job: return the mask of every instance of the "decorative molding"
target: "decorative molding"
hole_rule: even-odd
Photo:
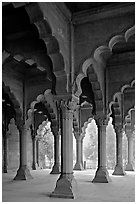
[[[87,11],[83,12],[78,12],[75,14],[73,16],[72,20],[73,24],[79,25],[82,24],[90,22],[90,23],[93,22],[103,19],[107,18],[111,18],[116,16],[116,17],[120,16],[124,14],[124,16],[126,12],[128,16],[129,13],[131,13],[135,12],[135,6],[133,2],[131,3],[125,3],[121,5],[121,8],[119,8],[120,2],[119,5],[114,5],[113,7],[109,6],[107,6],[107,7],[100,10],[100,12],[95,11],[97,10],[92,10],[88,12]]]

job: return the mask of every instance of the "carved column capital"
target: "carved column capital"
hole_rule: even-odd
[[[58,108],[67,108],[69,110],[75,111],[78,107],[79,109],[78,103],[79,105],[79,97],[78,97],[73,94],[69,94],[65,95],[60,95],[54,96],[54,100],[57,102]]]
[[[97,115],[95,116],[94,117],[94,118],[96,122],[97,126],[107,126],[108,124],[109,118],[105,115]]]
[[[135,132],[131,129],[126,129],[125,133],[126,133],[127,138],[134,138],[134,134],[132,133]]]
[[[81,136],[79,132],[74,132],[75,139],[77,140],[81,140]]]
[[[117,137],[117,135],[122,137],[123,135],[123,128],[120,124],[119,126],[115,126],[114,129],[115,129],[116,135]]]
[[[59,137],[59,132],[57,127],[52,127],[52,130],[53,134],[56,138]]]

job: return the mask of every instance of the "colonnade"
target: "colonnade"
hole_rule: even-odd
[[[71,98],[65,100],[60,103],[60,117],[61,139],[61,168],[60,170],[59,157],[59,131],[57,127],[53,127],[52,131],[54,136],[54,164],[52,169],[51,174],[60,174],[60,176],[56,183],[56,186],[54,190],[51,194],[52,197],[58,197],[75,198],[73,184],[74,186],[73,164],[73,136],[72,132],[73,128],[73,115],[76,108],[77,102]],[[108,122],[107,116],[102,115],[94,117],[98,128],[98,165],[94,179],[91,181],[94,183],[107,183],[111,181],[109,174],[107,170],[106,161],[106,129]],[[29,127],[22,123],[23,124],[17,125],[19,131],[20,141],[20,165],[14,180],[22,180],[31,179],[32,177],[29,170],[27,166],[27,132]],[[125,173],[123,169],[122,156],[122,126],[115,126],[116,138],[116,165],[114,170],[113,175],[124,175]],[[83,143],[83,138],[79,132],[73,132],[76,140],[76,163],[74,167],[74,170],[83,170],[83,165],[82,157],[83,153],[82,151]],[[133,170],[132,162],[133,160],[133,139],[131,131],[127,130],[126,133],[128,141],[128,163],[125,170]],[[38,156],[36,151],[38,144],[34,135],[34,133],[32,130],[33,144],[33,161],[32,165],[33,169],[36,169],[36,163],[38,163]]]

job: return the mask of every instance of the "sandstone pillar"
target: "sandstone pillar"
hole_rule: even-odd
[[[7,173],[7,167],[8,163],[7,158],[7,145],[8,147],[7,140],[7,134],[6,127],[4,132],[3,130],[4,135],[3,133],[3,173]]]
[[[69,99],[66,101],[62,101],[61,104],[61,110],[60,108],[61,116],[61,174],[58,180],[57,181],[55,189],[52,193],[51,195],[52,197],[71,198],[73,199],[74,197],[74,187],[73,164],[73,136],[72,132],[73,124],[73,120],[74,106],[75,102],[73,100]]]
[[[74,134],[76,141],[76,163],[74,167],[74,170],[83,170],[83,167],[81,161],[82,155],[81,157],[82,151],[81,147],[82,145],[81,146],[82,139],[79,133],[77,132],[74,133]]]
[[[33,127],[31,127],[31,131],[32,143],[32,169],[35,170],[36,170],[36,144],[35,131]]]
[[[82,168],[84,168],[83,155],[83,141],[84,137],[82,137],[81,140],[81,162]]]
[[[15,180],[22,180],[31,179],[32,177],[29,170],[27,166],[27,128],[25,124],[23,125],[18,126],[20,138],[20,166],[17,172],[17,174],[14,179]]]
[[[52,128],[53,133],[54,137],[54,165],[50,174],[59,174],[60,172],[59,157],[59,136],[57,128]]]
[[[116,137],[116,165],[114,170],[113,175],[125,175],[125,173],[123,169],[123,165],[122,154],[122,139],[123,135],[122,131],[122,127],[120,125],[115,127]]]
[[[36,140],[36,164],[38,168],[39,166],[39,140]]]
[[[127,130],[126,133],[127,138],[128,142],[128,162],[126,166],[125,171],[134,171],[133,166],[133,138],[134,140],[133,135],[131,130]]]
[[[106,128],[108,121],[106,118],[97,118],[97,119],[95,118],[98,129],[98,167],[94,178],[92,182],[97,183],[107,183],[111,181],[110,176],[109,178],[109,174],[107,170],[106,163]]]

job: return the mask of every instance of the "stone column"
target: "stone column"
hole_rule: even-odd
[[[82,139],[80,135],[80,133],[76,132],[74,134],[76,141],[76,163],[74,167],[74,170],[83,170],[83,167],[81,161],[81,156],[82,152],[81,149],[82,151],[81,147],[81,143]]]
[[[38,168],[39,166],[39,140],[36,140],[36,164]]]
[[[126,166],[125,171],[134,171],[133,166],[133,137],[132,130],[126,130],[126,134],[128,142],[128,162]]]
[[[33,155],[32,168],[34,170],[36,170],[36,165],[37,167],[36,162],[36,141],[35,132],[34,128],[31,127],[31,131],[32,141],[32,147]]]
[[[61,106],[61,149],[61,174],[58,180],[57,181],[55,189],[51,195],[52,197],[71,198],[73,199],[74,197],[74,187],[73,164],[73,137],[72,132],[73,124],[74,102],[73,100],[69,100],[65,101],[62,101]]]
[[[123,165],[122,154],[122,143],[123,131],[121,126],[119,125],[120,126],[115,126],[116,138],[116,165],[114,170],[113,175],[125,175],[125,173],[123,169]]]
[[[109,174],[107,170],[106,163],[106,127],[108,123],[108,120],[105,118],[97,118],[97,119],[95,118],[98,129],[98,167],[94,178],[92,182],[97,183],[107,183],[111,181],[111,178],[110,180]]]
[[[24,180],[31,179],[32,177],[29,170],[27,166],[27,128],[25,124],[23,125],[17,126],[19,130],[20,140],[20,166],[14,179],[15,180]]]
[[[2,132],[3,132],[3,158],[4,156],[3,161],[3,173],[7,173],[7,164],[8,166],[7,157],[7,145],[8,147],[7,142],[7,133],[6,126],[3,126],[3,128],[4,128]]]
[[[82,168],[84,168],[83,155],[83,141],[84,137],[82,137],[81,140],[81,162]]]
[[[60,173],[59,158],[59,136],[57,128],[52,128],[53,133],[54,137],[54,165],[50,174],[59,174]]]
[[[7,173],[8,158],[8,146],[7,131],[7,125],[8,127],[7,120],[7,107],[5,107],[3,108],[2,117],[3,121],[2,122],[2,141],[3,145],[2,143],[3,147],[2,145],[3,151],[3,173]]]

